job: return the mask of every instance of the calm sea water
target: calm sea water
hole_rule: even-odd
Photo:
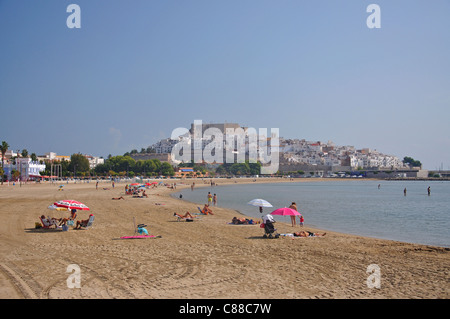
[[[261,218],[258,208],[247,204],[251,199],[262,198],[270,202],[275,208],[265,208],[263,213],[270,213],[276,208],[287,207],[294,201],[305,219],[305,226],[310,226],[322,229],[378,238],[446,247],[450,247],[450,182],[428,181],[386,181],[349,180],[345,181],[324,181],[239,185],[229,185],[183,190],[182,194],[184,200],[196,203],[206,203],[208,191],[218,196],[218,206],[234,209],[252,218]],[[275,220],[290,223],[290,218],[277,216]],[[431,186],[431,196],[427,194],[427,186]],[[407,188],[407,193],[404,197],[403,188]]]

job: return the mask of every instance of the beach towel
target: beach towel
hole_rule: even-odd
[[[123,236],[119,238],[122,239],[137,239],[154,238],[162,238],[162,236],[148,235],[136,235],[134,236]]]

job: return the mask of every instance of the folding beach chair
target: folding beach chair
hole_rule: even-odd
[[[88,229],[92,227],[94,220],[95,216],[93,215],[91,215],[88,220],[86,224],[81,223],[80,226],[81,228]]]
[[[94,215],[90,216],[90,217],[85,227],[83,228],[87,229],[92,227],[94,220],[95,216]]]

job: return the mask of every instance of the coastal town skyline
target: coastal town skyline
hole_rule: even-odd
[[[317,4],[312,1],[209,2],[205,1],[168,2],[84,1],[47,1],[41,4],[30,1],[1,1],[0,6],[0,102],[2,114],[0,140],[8,142],[12,150],[23,149],[39,154],[50,152],[67,155],[80,153],[106,157],[144,148],[170,136],[171,131],[199,119],[207,123],[230,122],[257,128],[278,128],[282,138],[326,142],[331,140],[337,145],[352,145],[357,149],[369,148],[398,157],[410,156],[422,162],[424,169],[450,169],[450,129],[446,122],[449,117],[450,47],[447,34],[450,24],[446,16],[450,3],[439,0],[430,4],[414,1],[376,1],[381,11],[381,27],[370,29],[367,24],[369,1],[358,3],[327,1]],[[81,8],[81,28],[69,28],[66,22],[71,13],[66,8],[74,2]]]
[[[212,164],[216,169],[219,164],[243,163],[245,161],[258,162],[264,165],[269,163],[272,168],[270,172],[261,170],[261,174],[268,174],[292,172],[307,170],[318,176],[323,176],[324,172],[328,175],[334,175],[333,172],[366,170],[373,171],[388,171],[399,170],[403,172],[413,169],[417,170],[422,168],[421,162],[409,157],[403,159],[368,148],[357,149],[350,145],[337,145],[333,142],[309,141],[302,139],[286,139],[273,132],[263,130],[258,133],[254,128],[244,127],[236,123],[204,123],[196,120],[191,126],[191,130],[180,128],[172,133],[171,137],[163,139],[152,145],[139,150],[135,149],[123,154],[110,154],[105,158],[82,153],[68,155],[58,154],[54,152],[47,152],[43,154],[37,154],[26,149],[14,151],[6,142],[2,140],[2,162],[7,164],[5,172],[9,177],[13,169],[24,167],[24,163],[30,166],[30,175],[39,176],[41,171],[45,170],[45,162],[53,163],[70,162],[73,155],[81,155],[88,160],[90,169],[94,170],[99,165],[104,164],[106,160],[130,156],[134,161],[156,160],[169,163],[172,167],[179,167],[179,163],[195,163],[208,166]],[[421,174],[428,174],[427,170]]]

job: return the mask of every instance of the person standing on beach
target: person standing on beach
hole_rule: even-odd
[[[430,186],[427,188],[428,195],[429,197],[431,193],[431,189]]]
[[[217,203],[217,196],[215,193],[213,197],[213,203],[215,207]]]
[[[300,226],[303,227],[304,223],[304,219],[303,215],[301,215],[299,216],[300,222]]]
[[[292,228],[293,227],[296,225],[296,216],[294,215],[289,216],[291,217]],[[296,204],[297,203],[293,202],[292,203],[289,207],[289,208],[294,210],[297,211],[298,211],[297,208]]]
[[[208,205],[211,204],[212,200],[212,196],[210,192],[209,191],[207,197],[208,201]]]

